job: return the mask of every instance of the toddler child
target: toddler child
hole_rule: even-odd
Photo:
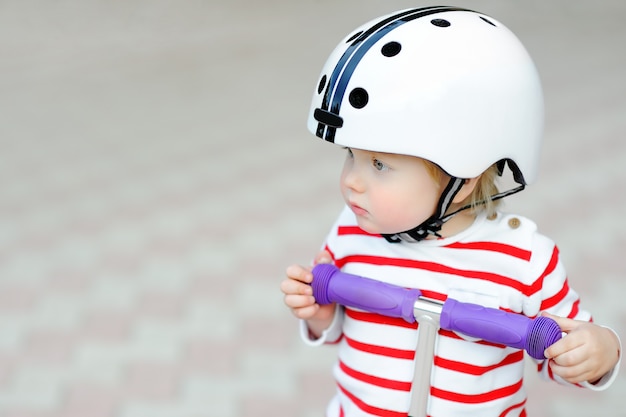
[[[316,262],[332,262],[344,271],[408,288],[418,288],[425,296],[442,301],[448,297],[531,317],[547,315],[555,320],[566,335],[546,350],[546,361],[537,361],[537,369],[545,378],[594,390],[607,389],[617,374],[621,349],[617,335],[610,329],[591,323],[591,315],[580,307],[578,294],[570,286],[555,243],[539,233],[532,220],[498,210],[500,199],[521,190],[536,179],[543,124],[543,101],[540,83],[534,65],[518,39],[500,22],[484,14],[453,7],[430,7],[396,12],[374,20],[353,31],[329,56],[315,91],[308,125],[314,135],[345,148],[346,158],[339,183],[346,205],[332,229]],[[406,417],[410,407],[411,390],[429,390],[428,415],[434,417],[479,416],[525,416],[524,351],[442,330],[438,334],[430,386],[412,386],[418,325],[335,304],[319,306],[312,295],[310,267],[291,265],[281,286],[286,304],[301,321],[302,336],[308,344],[338,343],[338,359],[333,371],[338,389],[327,410],[327,417],[379,416]],[[508,168],[517,186],[500,193],[495,180]]]

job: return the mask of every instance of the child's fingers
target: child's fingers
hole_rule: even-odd
[[[568,333],[580,326],[581,322],[567,318],[553,315],[544,311],[541,315],[552,319],[558,324],[562,331]]]
[[[568,354],[579,348],[584,344],[584,340],[576,333],[572,333],[565,336],[547,348],[544,353],[545,357],[551,359],[559,358],[559,364],[564,366],[564,362],[572,357],[572,354]]]
[[[589,368],[583,364],[579,364],[572,366],[566,366],[560,365],[555,361],[550,361],[550,366],[553,373],[559,376],[567,381],[571,383],[577,383],[588,380],[591,374]]]
[[[298,281],[294,279],[286,279],[281,282],[280,288],[282,292],[286,295],[303,295],[312,296],[313,292],[311,286],[302,282]]]
[[[592,382],[604,375],[607,371],[603,369],[601,363],[587,352],[584,347],[580,347],[567,352],[551,359],[549,364],[553,372],[567,381],[571,383],[578,383],[584,381],[588,381]]]
[[[586,362],[587,358],[587,354],[581,346],[574,346],[567,346],[563,351],[563,352],[551,358],[553,363],[559,366],[564,367],[574,367],[582,363]]]
[[[285,295],[284,300],[285,304],[290,308],[295,309],[299,309],[311,306],[315,304],[315,300],[313,296],[299,295],[287,294],[289,295]]]
[[[311,272],[307,269],[299,265],[290,265],[286,270],[286,275],[293,280],[296,280],[305,283],[309,284],[313,281],[313,276]]]
[[[319,304],[314,304],[312,305],[300,308],[291,309],[292,312],[294,316],[298,318],[303,320],[307,320],[313,318],[318,312],[320,308]]]
[[[587,340],[594,338],[589,333],[591,324],[590,323],[552,315],[544,312],[542,316],[548,317],[554,320],[559,326],[562,332],[567,333],[564,337],[546,349],[544,353],[547,358],[559,358],[558,362],[563,366],[563,361],[572,357],[574,352],[585,344]],[[562,355],[569,353],[566,357]]]

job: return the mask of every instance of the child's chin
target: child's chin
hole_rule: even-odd
[[[366,222],[360,221],[357,220],[357,224],[360,229],[367,233],[372,234],[379,234],[379,233],[376,228],[373,228],[372,225]]]
[[[380,234],[384,234],[386,232],[382,232],[381,229],[374,226],[368,223],[362,222],[358,222],[358,224],[359,228],[367,233],[376,235]]]

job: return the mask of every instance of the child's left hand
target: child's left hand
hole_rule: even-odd
[[[544,313],[542,315],[554,319],[560,327],[567,335],[546,349],[545,355],[549,360],[549,365],[554,373],[571,383],[579,383],[585,381],[595,383],[613,368],[618,363],[620,352],[620,343],[615,334],[608,329],[589,322],[573,320]]]

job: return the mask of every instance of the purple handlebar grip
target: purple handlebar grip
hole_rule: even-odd
[[[313,294],[318,304],[322,305],[334,302],[347,306],[359,308],[369,312],[378,313],[385,316],[402,318],[410,323],[416,322],[413,311],[414,303],[422,293],[416,289],[407,289],[397,286],[358,276],[341,272],[337,267],[331,264],[319,264],[314,267],[312,272],[314,277],[312,284]]]
[[[544,350],[561,338],[561,329],[555,321],[546,317],[539,317],[535,319],[531,319],[524,315],[508,313],[504,311],[469,303],[462,303],[452,299],[447,299],[443,306],[440,318],[440,325],[442,329],[457,331],[468,336],[474,337],[516,348],[525,349],[529,355],[536,359],[545,359]]]

